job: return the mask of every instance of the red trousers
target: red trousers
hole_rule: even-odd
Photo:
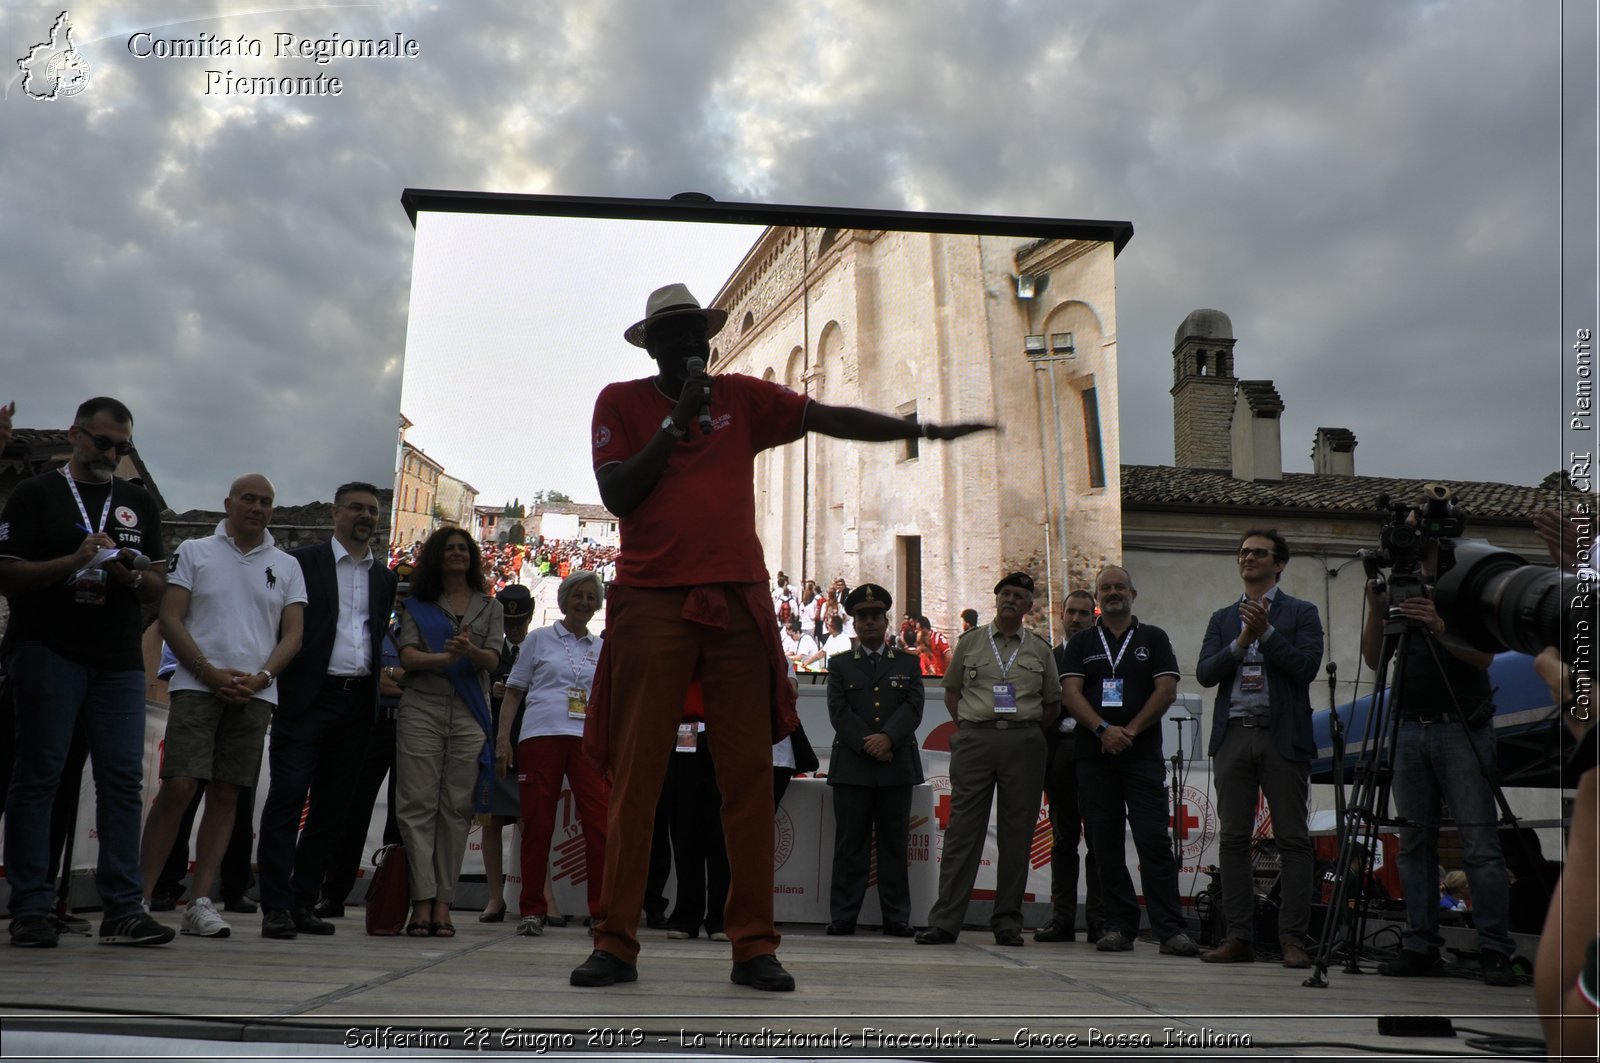
[[[608,786],[592,762],[582,753],[580,736],[546,735],[520,741],[517,751],[522,828],[521,857],[522,888],[519,901],[520,916],[545,916],[549,909],[544,887],[563,776],[569,779],[578,817],[583,832],[588,906],[591,916],[599,916],[607,831],[606,826]]]
[[[771,667],[759,622],[737,594],[728,591],[728,627],[712,628],[683,619],[687,590],[629,588],[608,610],[606,637],[610,654],[610,734],[613,783],[607,823],[601,914],[595,928],[595,947],[635,964],[639,950],[637,931],[647,876],[655,812],[691,678],[698,672],[702,683],[706,730],[723,799],[722,815],[731,879],[724,920],[735,963],[776,952],[780,939],[773,923],[773,847]]]

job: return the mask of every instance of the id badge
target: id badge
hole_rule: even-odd
[[[695,753],[698,748],[697,731],[696,724],[692,723],[681,723],[678,728],[675,751],[681,753]]]
[[[994,705],[995,714],[1013,714],[1017,712],[1016,688],[1013,682],[1007,681],[993,684],[992,688]]]
[[[574,687],[567,689],[568,709],[569,718],[577,720],[584,720],[586,716],[587,700],[587,692],[581,688]]]
[[[1125,681],[1121,678],[1110,678],[1102,680],[1102,690],[1101,707],[1122,707],[1124,703],[1123,692]]]
[[[1265,688],[1264,666],[1260,664],[1243,664],[1240,670],[1240,679],[1241,691],[1247,693],[1261,693]]]
[[[73,583],[75,604],[99,606],[105,604],[105,594],[107,583],[107,573],[102,569],[81,569],[75,575]]]

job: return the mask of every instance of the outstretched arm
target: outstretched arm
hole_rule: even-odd
[[[995,429],[996,425],[985,423],[961,423],[945,425],[918,422],[857,407],[828,405],[813,401],[807,406],[804,423],[806,430],[838,438],[874,442],[925,438],[931,440],[952,440],[976,432]]]

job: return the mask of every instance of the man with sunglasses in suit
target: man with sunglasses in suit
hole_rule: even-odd
[[[98,397],[82,403],[66,435],[73,451],[67,465],[18,484],[0,515],[0,592],[10,597],[9,665],[16,696],[16,761],[6,805],[5,867],[10,893],[10,943],[25,947],[55,947],[58,932],[49,917],[53,899],[48,870],[51,810],[75,727],[82,726],[94,764],[99,860],[95,881],[105,912],[99,936],[104,944],[160,945],[175,935],[144,911],[139,849],[145,714],[141,608],[161,598],[166,567],[158,505],[145,490],[114,475],[119,462],[133,451],[131,412],[116,398]]]
[[[1281,904],[1278,929],[1283,966],[1294,968],[1311,967],[1304,941],[1309,922],[1314,859],[1307,819],[1310,763],[1315,754],[1309,688],[1321,662],[1324,634],[1316,606],[1283,593],[1277,582],[1289,558],[1287,542],[1274,529],[1245,531],[1238,546],[1237,564],[1244,591],[1238,601],[1213,613],[1201,649],[1196,677],[1203,686],[1217,688],[1209,746],[1218,798],[1223,913],[1229,930],[1223,943],[1201,956],[1208,963],[1253,962],[1254,886],[1250,853],[1259,792],[1264,795],[1272,818],[1273,836],[1281,856]]]

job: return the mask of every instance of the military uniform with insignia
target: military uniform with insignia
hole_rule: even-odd
[[[908,860],[908,838],[912,786],[924,780],[916,734],[923,714],[924,690],[917,653],[888,649],[880,635],[877,644],[834,655],[828,662],[828,711],[835,733],[828,773],[835,813],[836,835],[831,885],[829,934],[853,934],[867,886],[873,836],[876,832],[879,898],[885,935],[911,935]],[[853,589],[844,605],[862,631],[862,614],[875,615],[886,629],[886,612],[893,600],[884,588],[868,583]]]

